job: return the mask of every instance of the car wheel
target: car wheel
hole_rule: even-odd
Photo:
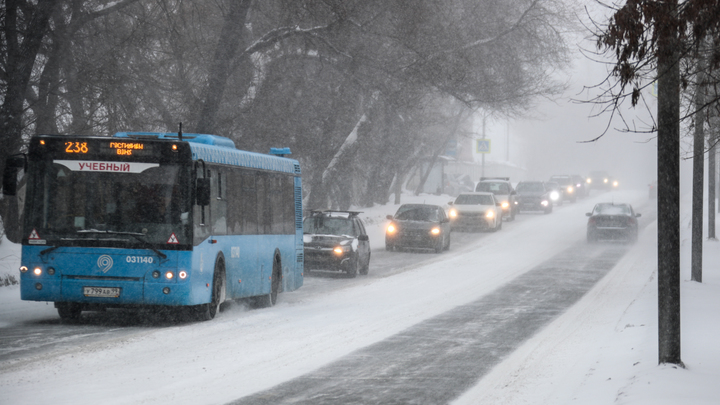
[[[391,244],[386,243],[385,247],[386,251],[392,251],[396,248]]]
[[[360,274],[363,275],[367,275],[369,271],[369,266],[371,254],[369,252],[368,255],[367,260],[365,264],[360,270]]]
[[[588,231],[587,234],[587,242],[590,244],[598,242],[596,237],[592,232]]]
[[[359,268],[359,260],[358,256],[356,256],[349,262],[348,263],[348,267],[346,271],[347,276],[351,278],[355,278],[357,276]]]
[[[450,249],[451,238],[452,237],[448,236],[446,245],[444,249],[445,251],[446,249],[446,251]]]

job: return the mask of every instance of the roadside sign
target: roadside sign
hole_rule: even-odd
[[[490,153],[491,151],[491,140],[489,139],[477,139],[476,142],[476,153]]]

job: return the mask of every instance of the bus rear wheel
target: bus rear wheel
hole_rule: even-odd
[[[62,321],[75,321],[79,320],[81,316],[82,308],[79,304],[63,302],[56,302],[55,305],[58,311],[59,315]]]
[[[274,306],[276,304],[279,291],[282,274],[281,269],[281,265],[279,257],[276,257],[273,262],[273,270],[271,278],[271,289],[270,293],[261,296],[255,297],[253,306],[256,308],[266,308]]]

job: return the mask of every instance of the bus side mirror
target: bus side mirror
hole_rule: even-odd
[[[200,178],[196,180],[196,204],[198,205],[205,206],[210,204],[210,189],[211,187],[210,178]]]
[[[3,174],[3,195],[14,196],[17,194],[17,176],[20,169],[25,167],[25,155],[15,155],[7,158]]]

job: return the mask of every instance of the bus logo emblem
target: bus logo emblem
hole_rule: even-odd
[[[99,266],[103,273],[106,273],[113,265],[113,260],[111,256],[107,255],[102,255],[98,258],[97,265]]]

